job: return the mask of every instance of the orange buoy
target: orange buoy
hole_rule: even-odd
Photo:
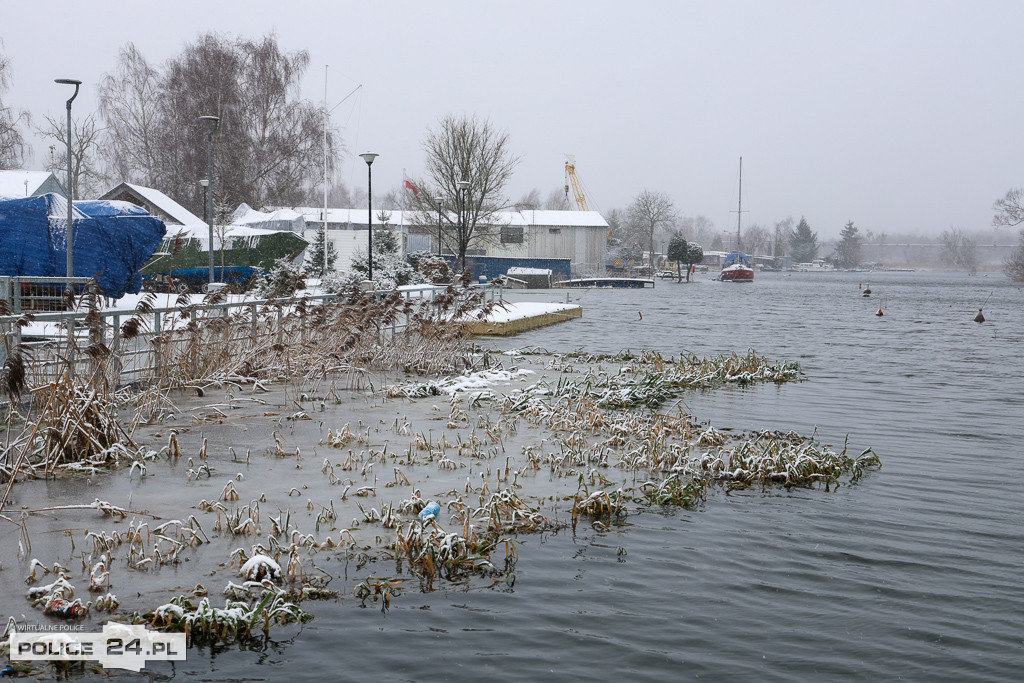
[[[982,312],[982,308],[981,310],[980,308],[978,314],[973,318],[974,322],[978,323],[982,323],[986,320]]]
[[[879,317],[883,316],[884,314],[882,309],[881,306],[880,306],[875,315]]]

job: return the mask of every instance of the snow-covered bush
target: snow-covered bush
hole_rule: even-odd
[[[422,275],[426,282],[434,284],[446,284],[452,282],[454,278],[454,274],[447,260],[430,252],[422,251],[416,251],[409,254],[408,259],[412,267]]]
[[[426,280],[402,257],[398,253],[398,244],[396,234],[387,228],[375,228],[373,246],[373,281],[377,289],[393,289],[399,286],[422,283]],[[352,254],[352,270],[364,280],[368,274],[366,249],[359,248]]]
[[[272,270],[257,277],[255,288],[257,296],[266,299],[293,295],[297,291],[305,288],[305,277],[301,272],[299,268],[291,259],[281,258],[276,260]]]

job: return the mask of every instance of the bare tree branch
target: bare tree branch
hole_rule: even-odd
[[[993,208],[996,212],[992,222],[995,227],[1010,227],[1018,225],[1024,222],[1024,189],[1010,189],[1003,198],[997,200],[994,204]]]
[[[660,192],[652,192],[644,189],[634,200],[628,210],[628,223],[634,234],[634,238],[647,242],[639,246],[647,246],[650,254],[649,263],[652,273],[656,265],[654,261],[655,241],[655,233],[658,228],[667,229],[679,219],[673,203],[667,194]]]
[[[3,94],[8,90],[10,83],[10,60],[0,52],[0,169],[13,169],[22,167],[29,151],[21,129],[21,125],[30,125],[30,118],[28,112],[14,109],[4,105]]]
[[[489,120],[480,120],[476,117],[449,115],[441,119],[436,129],[429,131],[423,145],[426,156],[426,181],[415,181],[420,191],[414,196],[413,204],[424,227],[435,225],[439,200],[442,207],[442,240],[458,257],[460,266],[464,267],[466,254],[471,245],[498,238],[498,234],[486,229],[497,222],[497,212],[507,208],[508,201],[503,192],[520,158],[510,152],[508,134],[495,128]],[[458,183],[462,180],[468,181],[469,188],[462,195]]]
[[[977,270],[977,259],[975,242],[968,235],[965,231],[959,228],[953,227],[942,232],[940,238],[943,246],[940,255],[940,259],[943,263],[972,273]]]
[[[310,60],[306,51],[287,52],[281,49],[273,33],[256,40],[238,39],[207,32],[158,69],[151,66],[131,43],[121,50],[117,69],[101,82],[100,111],[106,126],[104,146],[111,169],[123,179],[158,187],[197,214],[201,209],[204,195],[198,181],[208,175],[206,137],[211,127],[198,116],[213,115],[220,117],[213,160],[215,192],[259,208],[276,205],[293,206],[305,203],[323,183],[325,141],[328,167],[333,167],[339,144],[334,130],[324,131],[325,119],[322,108],[300,97],[299,84]]]
[[[159,151],[159,132],[163,124],[163,117],[159,109],[160,75],[145,59],[133,43],[129,43],[120,49],[117,67],[113,73],[104,75],[99,86],[99,113],[105,124],[101,154],[107,165],[108,180],[114,182],[124,180],[152,187],[165,187],[165,172]]]
[[[97,192],[102,177],[98,164],[98,140],[101,130],[96,128],[95,115],[88,115],[84,120],[73,120],[73,134],[71,144],[71,192],[74,199],[80,199],[94,196]],[[67,150],[66,121],[46,116],[47,126],[36,129],[39,136],[54,141],[50,146],[51,155],[47,161],[46,169],[65,182],[67,175]]]
[[[1020,241],[1018,246],[1009,254],[1004,262],[1004,271],[1006,275],[1016,282],[1024,282],[1024,229],[1020,233]]]

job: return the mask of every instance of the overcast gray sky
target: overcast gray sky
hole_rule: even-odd
[[[96,83],[114,67],[119,47],[131,40],[153,64],[160,64],[206,29],[252,37],[275,31],[284,49],[308,49],[312,58],[302,94],[320,104],[324,96],[324,65],[329,63],[328,102],[332,106],[360,83],[359,93],[332,113],[349,152],[340,172],[350,187],[365,183],[365,165],[355,154],[375,150],[374,187],[391,189],[421,172],[423,134],[445,114],[479,114],[509,132],[513,150],[523,157],[507,193],[514,200],[536,186],[544,196],[563,185],[565,153],[571,153],[593,209],[625,208],[642,189],[667,192],[684,215],[705,215],[723,230],[735,228],[739,156],[743,156],[744,225],[804,215],[821,238],[836,236],[848,219],[874,232],[937,232],[953,226],[971,230],[989,227],[992,202],[1010,188],[1023,185],[1024,45],[1018,34],[1024,22],[1024,2],[911,0],[804,1],[545,1],[324,2],[291,1],[55,2],[46,6],[3,0],[1,36],[14,73],[6,104],[29,110],[38,124],[45,115],[62,116],[69,89],[53,83],[53,78],[78,78],[85,84],[73,111],[82,115],[94,111]],[[31,168],[42,168],[42,153],[36,153]]]

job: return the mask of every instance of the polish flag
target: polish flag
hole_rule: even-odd
[[[414,194],[414,196],[418,195],[418,189],[411,181],[407,180],[405,180],[405,187],[412,190]]]

